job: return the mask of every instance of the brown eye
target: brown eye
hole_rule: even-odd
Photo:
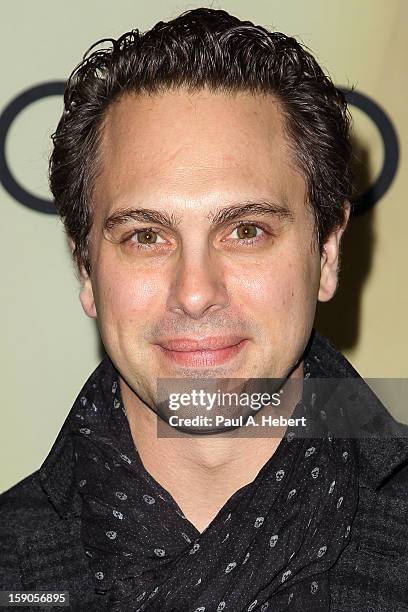
[[[137,242],[144,244],[153,244],[157,242],[157,240],[158,234],[152,230],[141,230],[136,233],[137,237]]]
[[[257,227],[254,225],[249,224],[245,224],[240,226],[236,228],[237,233],[237,237],[240,239],[253,238],[257,236]]]

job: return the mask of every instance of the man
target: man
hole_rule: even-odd
[[[361,379],[344,357],[313,329],[316,301],[328,301],[336,291],[340,241],[350,213],[350,150],[346,101],[310,55],[295,40],[216,10],[194,9],[141,35],[136,29],[88,55],[67,82],[64,112],[55,134],[50,169],[51,188],[68,235],[81,279],[80,299],[86,315],[96,319],[107,355],[81,390],[55,444],[41,469],[2,496],[2,589],[69,592],[71,609],[206,611],[281,610],[408,610],[407,567],[407,428],[397,425],[382,407],[381,429],[390,435],[371,439],[325,435],[312,439],[298,434],[243,436],[244,427],[207,434],[201,426],[187,434],[162,423],[164,435],[158,435],[159,380],[278,380],[301,385],[300,395],[293,391],[292,413],[313,415],[317,409],[322,420],[344,412],[341,405],[329,406],[331,394],[305,395],[307,379]],[[357,398],[360,411],[368,414],[374,400]]]

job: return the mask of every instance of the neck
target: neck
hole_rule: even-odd
[[[156,481],[172,496],[187,519],[201,532],[208,526],[228,500],[236,491],[253,481],[260,470],[275,452],[286,430],[274,430],[274,437],[255,437],[256,433],[251,437],[241,428],[228,433],[205,436],[182,434],[169,427],[169,437],[157,437],[157,417],[150,408],[146,406],[121,378],[120,380],[121,391],[132,436],[142,462],[145,468]],[[303,378],[303,363],[292,372],[290,378]],[[298,387],[290,399],[293,408],[299,400],[301,392]]]

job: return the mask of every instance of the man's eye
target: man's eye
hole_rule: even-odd
[[[248,224],[242,224],[235,229],[231,234],[232,238],[241,240],[257,238],[260,234],[257,232],[263,232],[262,228],[261,228],[253,224],[246,223]]]
[[[138,230],[133,233],[132,238],[131,236],[132,241],[136,242],[140,244],[147,245],[166,242],[158,235],[160,234],[151,229],[141,229],[143,230]]]

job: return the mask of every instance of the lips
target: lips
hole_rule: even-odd
[[[173,339],[157,342],[161,347],[171,351],[185,352],[202,351],[208,350],[209,351],[214,351],[238,345],[244,338],[236,336],[227,336],[217,337],[213,336],[200,339],[183,338]]]
[[[181,338],[165,340],[158,342],[158,347],[163,355],[168,359],[181,365],[195,367],[202,367],[215,366],[224,363],[239,353],[246,344],[248,339],[236,336],[216,336],[197,339]]]

